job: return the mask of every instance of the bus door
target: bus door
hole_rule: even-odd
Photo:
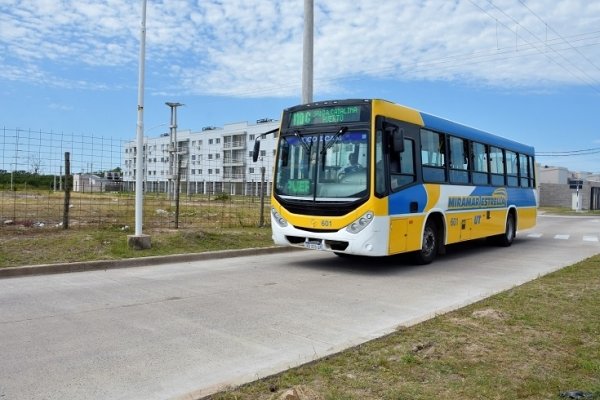
[[[413,245],[409,240],[415,233],[420,236],[420,232],[416,233],[416,224],[410,224],[410,213],[415,213],[426,204],[418,204],[418,200],[410,199],[409,196],[404,196],[399,192],[413,184],[417,179],[417,167],[416,153],[420,130],[418,126],[401,121],[386,119],[392,129],[382,129],[381,145],[382,149],[381,160],[376,156],[379,161],[376,166],[376,189],[385,191],[381,194],[388,196],[388,205],[390,216],[390,225],[388,249],[390,254],[406,251]]]

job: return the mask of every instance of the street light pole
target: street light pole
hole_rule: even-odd
[[[313,45],[314,27],[313,29],[314,21],[314,0],[304,0],[304,25],[303,48],[303,58],[302,81],[302,104],[311,103],[313,100]]]
[[[151,248],[150,236],[142,234],[143,216],[143,180],[144,158],[143,141],[144,137],[143,120],[144,96],[145,50],[146,26],[146,6],[147,0],[142,0],[142,15],[140,33],[139,73],[138,78],[138,95],[137,118],[137,145],[136,168],[135,195],[135,235],[128,235],[128,246],[139,250]]]

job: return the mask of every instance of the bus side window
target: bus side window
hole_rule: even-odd
[[[488,177],[488,166],[486,145],[476,142],[472,142],[471,150],[472,166],[472,180],[474,184],[479,185],[485,185],[489,184]]]
[[[505,150],[506,163],[507,181],[507,185],[511,187],[515,187],[519,186],[518,174],[517,155],[514,151]]]
[[[523,154],[519,154],[519,166],[520,186],[523,187],[531,187],[528,164],[528,158],[527,156]]]
[[[445,167],[445,135],[424,129],[421,129],[421,150],[423,170],[423,179],[427,182],[446,182]]]
[[[468,164],[468,152],[467,141],[463,139],[451,136],[449,139],[450,161],[450,183],[469,183]]]
[[[497,147],[490,146],[490,153],[489,151],[490,158],[490,162],[492,185],[497,186],[501,186],[505,185],[505,167],[504,154],[503,150]]]

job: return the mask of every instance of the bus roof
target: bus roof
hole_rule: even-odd
[[[316,102],[294,106],[286,109],[285,111],[290,113],[294,111],[326,106],[345,105],[355,105],[369,103],[374,103],[385,104],[389,106],[394,107],[398,110],[402,109],[407,111],[417,119],[420,117],[425,128],[486,144],[495,146],[524,154],[533,156],[535,151],[533,147],[505,138],[433,115],[425,113],[407,106],[382,99],[345,99],[343,100],[332,100]]]
[[[534,155],[534,147],[520,143],[483,131],[426,113],[420,112],[424,123],[424,127],[430,129],[454,135],[463,138],[503,148],[524,154],[530,155]]]

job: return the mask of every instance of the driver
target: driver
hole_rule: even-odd
[[[360,164],[358,161],[358,154],[356,153],[350,153],[348,161],[348,165],[340,171],[344,174],[349,174],[361,171],[364,169]]]

